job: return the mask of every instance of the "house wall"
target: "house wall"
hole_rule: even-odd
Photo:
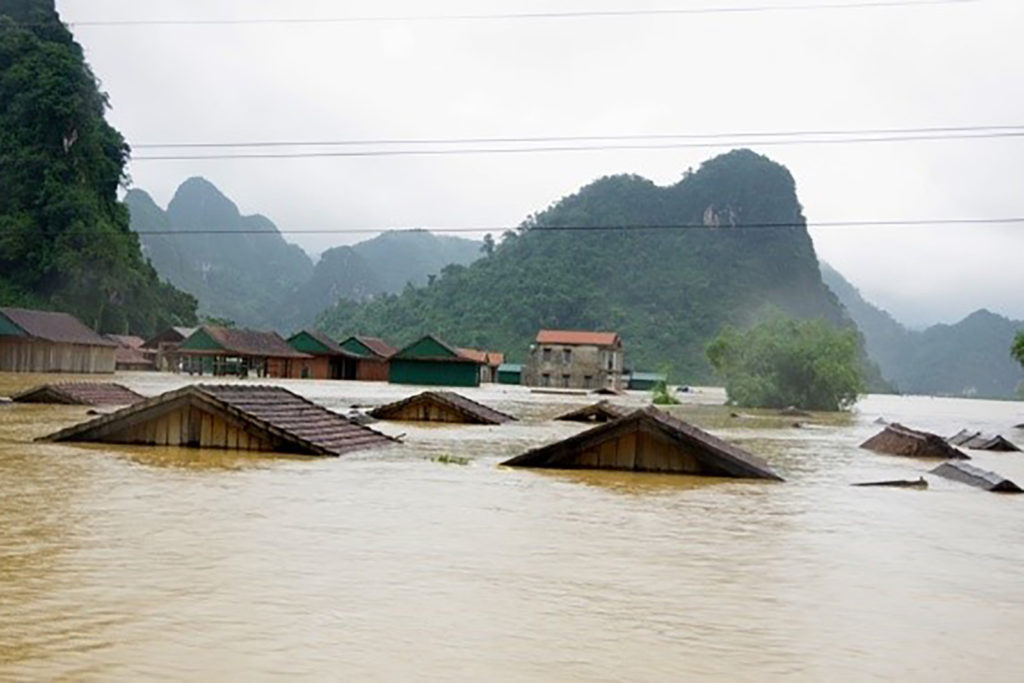
[[[331,379],[330,371],[331,367],[329,356],[316,356],[308,359],[295,359],[291,361],[290,365],[287,369],[291,378],[322,379]]]
[[[520,371],[513,372],[509,371],[499,371],[497,380],[499,384],[520,385],[522,382],[522,372]]]
[[[438,360],[425,360],[393,358],[389,363],[388,378],[389,383],[434,386],[460,386],[469,387],[478,386],[480,382],[480,377],[477,364],[465,362],[453,362]]]
[[[0,337],[0,371],[11,372],[54,372],[77,373],[113,373],[115,369],[115,347],[63,344],[22,337]]]
[[[387,419],[401,421],[424,421],[454,423],[464,423],[468,422],[465,416],[460,412],[443,405],[427,401],[421,401],[415,403],[407,404],[388,414]]]
[[[130,427],[107,434],[101,440],[107,443],[183,446],[254,451],[274,451],[273,445],[220,417],[192,406],[186,405],[160,416],[142,421]]]
[[[356,371],[356,379],[363,381],[379,381],[384,382],[388,381],[388,362],[385,360],[379,360],[371,358],[357,360]]]
[[[621,434],[585,448],[576,454],[564,466],[585,469],[610,469],[683,474],[701,474],[701,465],[695,456],[685,448],[659,435],[640,429]]]
[[[584,389],[593,389],[605,387],[620,389],[624,386],[623,375],[624,352],[621,347],[605,347],[590,345],[535,344],[523,369],[523,383],[529,386]]]

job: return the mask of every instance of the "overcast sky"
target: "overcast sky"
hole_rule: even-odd
[[[407,21],[301,24],[71,27],[114,106],[108,117],[142,156],[158,154],[145,143],[665,134],[1005,125],[1024,125],[1024,4],[1018,0],[981,0],[966,3],[897,8],[484,21]],[[666,185],[725,148],[267,160],[132,161],[129,174],[163,206],[183,179],[198,174],[210,179],[248,213],[265,213],[283,230],[393,226],[508,227],[599,176],[629,171]],[[1024,137],[875,144],[751,146],[790,168],[809,221],[964,218],[1024,216]],[[817,251],[876,303],[911,325],[955,321],[980,306],[1024,320],[1024,226],[812,229]],[[128,0],[57,0],[64,20],[299,18],[438,14],[838,4],[805,0],[668,1],[584,0],[434,2],[313,0],[199,0],[157,3]],[[369,235],[287,236],[313,253]]]

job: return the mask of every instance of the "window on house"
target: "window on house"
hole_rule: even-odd
[[[547,347],[542,349],[542,356],[543,362],[551,362],[552,353],[552,349]]]
[[[614,370],[615,366],[614,359],[614,354],[608,354],[607,359],[607,369],[610,371]]]
[[[584,378],[584,388],[591,388],[593,385],[593,376],[591,375],[585,375]]]
[[[541,377],[541,386],[547,387],[551,385],[551,377],[549,373],[543,373]]]
[[[562,377],[562,382],[561,386],[564,388],[568,388],[570,385],[570,379],[572,377],[568,374],[563,374]]]
[[[572,350],[567,348],[568,349],[563,349],[563,364],[571,364],[572,360]]]

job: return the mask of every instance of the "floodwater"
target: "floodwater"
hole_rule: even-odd
[[[85,407],[0,405],[0,680],[77,679],[265,679],[514,680],[850,679],[1021,680],[1024,660],[1024,496],[998,495],[930,476],[928,490],[850,488],[851,482],[915,477],[938,464],[879,455],[856,448],[882,417],[948,435],[968,426],[1024,442],[1024,403],[867,396],[852,415],[795,419],[750,412],[731,418],[720,391],[704,390],[672,412],[764,456],[788,481],[782,483],[616,473],[514,470],[497,466],[505,458],[574,433],[582,427],[546,421],[560,411],[589,402],[586,397],[535,395],[520,387],[491,387],[463,392],[524,419],[501,427],[377,425],[389,434],[405,434],[405,444],[334,459],[266,457],[175,449],[32,443],[32,439],[85,418]],[[395,399],[415,389],[362,383],[279,382],[336,410]],[[976,464],[1024,483],[1024,454],[973,453]],[[117,379],[150,396],[176,387],[188,378],[125,373]],[[53,377],[0,375],[0,397]],[[466,465],[440,462],[443,454],[468,459]],[[642,406],[644,394],[614,400]]]

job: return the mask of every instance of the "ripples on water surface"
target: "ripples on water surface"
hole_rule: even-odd
[[[684,677],[846,679],[883,678],[1020,680],[1024,657],[1020,645],[1024,621],[1024,496],[999,496],[931,477],[928,491],[850,488],[851,481],[916,477],[936,464],[882,456],[857,449],[879,416],[949,435],[963,427],[1000,432],[1021,444],[1024,405],[1016,403],[869,396],[852,416],[819,416],[793,428],[793,418],[755,415],[731,418],[718,393],[701,394],[673,412],[761,454],[789,481],[784,484],[616,473],[512,470],[496,467],[502,459],[581,429],[545,419],[588,398],[531,395],[522,388],[489,387],[465,393],[525,419],[502,427],[427,427],[381,422],[382,431],[407,434],[405,445],[334,459],[270,458],[209,451],[32,443],[30,439],[85,418],[84,407],[0,406],[0,678],[249,678],[674,680]],[[336,410],[395,399],[415,389],[361,383],[281,382]],[[974,453],[976,464],[1024,482],[1024,455]],[[128,373],[118,378],[148,396],[177,387],[185,378]],[[0,396],[51,378],[0,375]],[[431,460],[445,454],[472,459],[465,467]]]

